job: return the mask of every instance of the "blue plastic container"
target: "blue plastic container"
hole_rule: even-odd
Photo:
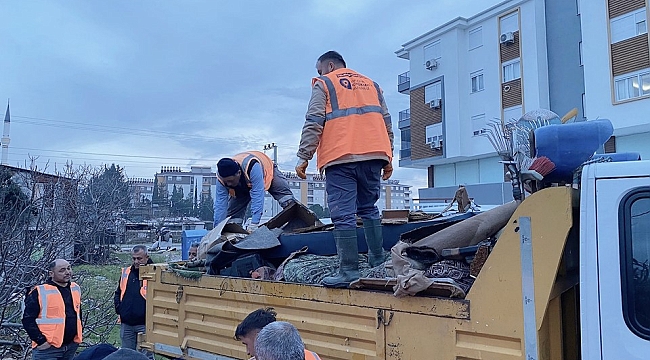
[[[545,176],[543,182],[564,182],[571,183],[573,179],[573,173],[580,165],[591,157],[613,134],[613,127],[609,119],[594,120],[564,124],[544,126],[536,129],[534,133],[536,157],[545,156],[555,164],[555,170]]]
[[[184,230],[181,235],[182,243],[181,247],[182,253],[182,260],[187,260],[188,258],[189,249],[192,243],[197,243],[209,232],[203,228],[198,230]]]

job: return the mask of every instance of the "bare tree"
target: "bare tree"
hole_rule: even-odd
[[[33,286],[45,282],[47,275],[47,265],[56,258],[66,258],[76,264],[80,262],[106,263],[111,260],[107,242],[117,234],[125,202],[128,207],[128,187],[119,166],[96,168],[67,164],[62,169],[47,173],[34,167],[28,169],[0,166],[0,304],[4,304],[0,311],[0,359],[10,352],[14,358],[27,358],[31,348],[30,341],[21,324],[24,296]],[[112,304],[112,291],[99,291],[93,288],[98,282],[83,273],[75,275],[75,280],[82,288],[82,309],[85,343],[105,342],[116,321]]]

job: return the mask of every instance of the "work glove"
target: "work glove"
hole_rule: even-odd
[[[393,172],[393,168],[391,163],[389,163],[383,167],[382,172],[382,180],[388,180],[391,176]]]
[[[297,176],[302,179],[306,179],[306,170],[308,166],[308,161],[304,159],[299,158],[296,166],[295,169]]]
[[[250,233],[254,232],[255,230],[259,228],[259,224],[255,224],[251,223],[246,228],[246,230]]]

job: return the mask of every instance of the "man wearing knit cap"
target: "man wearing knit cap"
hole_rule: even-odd
[[[126,348],[121,348],[106,357],[103,358],[103,360],[146,360],[149,358],[143,354],[134,350]]]
[[[250,203],[252,216],[251,223],[246,229],[251,232],[258,227],[263,211],[265,190],[269,192],[283,209],[295,201],[293,194],[284,176],[270,158],[260,151],[248,151],[236,155],[231,158],[223,158],[217,163],[218,179],[214,204],[214,226],[230,215],[232,221],[242,225],[247,207]]]

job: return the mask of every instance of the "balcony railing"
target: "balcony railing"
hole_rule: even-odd
[[[410,72],[408,71],[399,75],[398,76],[398,91],[400,92],[404,92],[409,90],[410,88]]]
[[[401,149],[400,152],[400,159],[404,159],[412,157],[411,156],[411,150],[410,148],[408,149]]]
[[[401,129],[408,127],[410,127],[410,109],[406,109],[399,112],[399,117],[398,128]]]

